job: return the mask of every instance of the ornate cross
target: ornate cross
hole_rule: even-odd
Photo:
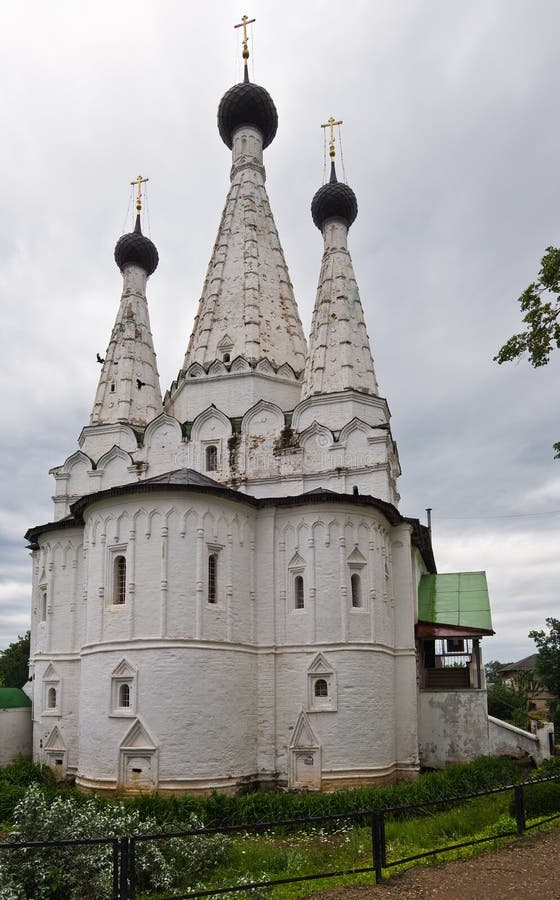
[[[233,27],[236,28],[243,27],[243,51],[242,56],[245,61],[249,58],[248,43],[247,29],[247,25],[255,22],[255,19],[250,19],[245,15],[242,16],[242,21]]]
[[[343,124],[342,120],[337,121],[331,116],[327,123],[321,125],[322,128],[330,128],[329,149],[329,154],[332,161],[335,157],[335,146],[334,127]]]
[[[149,180],[149,178],[143,178],[140,174],[134,181],[130,183],[132,186],[136,185],[137,189],[136,208],[138,213],[140,212],[142,207],[141,190],[141,185]]]

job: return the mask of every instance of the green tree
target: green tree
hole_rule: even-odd
[[[28,681],[28,669],[30,650],[30,633],[28,630],[24,636],[19,636],[17,641],[10,644],[4,651],[0,651],[0,686],[21,688]]]
[[[520,358],[527,352],[530,364],[535,367],[546,365],[549,361],[551,352],[556,348],[560,348],[560,248],[546,247],[546,251],[541,261],[538,280],[530,284],[518,299],[523,313],[523,321],[526,326],[525,330],[509,338],[494,358],[499,364]],[[554,444],[555,458],[560,458],[560,441]]]
[[[501,681],[501,670],[508,664],[496,660],[492,660],[484,664],[484,666],[488,685]]]
[[[548,631],[540,630],[532,630],[528,636],[535,641],[538,650],[537,671],[542,681],[550,693],[560,699],[560,619],[550,617],[545,620]]]

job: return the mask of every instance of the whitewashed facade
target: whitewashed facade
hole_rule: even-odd
[[[55,469],[54,521],[28,531],[33,560],[32,648],[34,756],[90,789],[236,791],[251,785],[322,789],[414,776],[420,767],[418,666],[415,633],[419,579],[435,568],[427,528],[397,512],[398,453],[391,435],[387,402],[380,396],[347,240],[350,220],[342,206],[320,222],[325,244],[309,351],[265,188],[263,145],[271,121],[233,122],[231,183],[183,367],[162,400],[148,313],[145,284],[158,256],[138,231],[121,239],[115,252],[125,283],[91,415],[72,454]],[[485,707],[484,683],[476,691],[477,716]]]

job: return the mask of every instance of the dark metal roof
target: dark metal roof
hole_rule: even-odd
[[[152,492],[183,491],[210,494],[257,508],[299,506],[322,503],[349,504],[360,507],[367,506],[377,509],[392,525],[409,524],[412,529],[412,542],[419,550],[429,571],[436,572],[429,532],[417,519],[403,517],[393,504],[368,495],[339,493],[320,487],[302,494],[282,497],[257,498],[227,487],[211,478],[190,468],[181,468],[146,480],[122,485],[84,496],[71,504],[71,515],[61,520],[30,528],[25,535],[33,550],[37,548],[36,541],[40,534],[62,528],[83,525],[83,512],[89,506],[107,498]]]
[[[510,672],[513,673],[520,671],[534,671],[537,667],[538,653],[534,653],[516,662],[513,662],[505,665],[500,668],[500,671],[503,675]]]
[[[330,181],[322,186],[314,195],[311,206],[311,212],[314,224],[321,230],[327,220],[333,218],[341,218],[349,228],[357,217],[358,209],[357,199],[353,191],[348,185],[338,182],[336,175],[334,160],[331,164],[331,174]]]
[[[144,269],[149,277],[156,270],[159,260],[159,255],[154,243],[141,233],[140,216],[138,213],[136,221],[134,232],[121,236],[115,247],[114,258],[121,272],[126,264],[135,264]]]
[[[270,145],[276,134],[278,123],[278,116],[274,102],[264,87],[250,83],[248,79],[235,85],[227,91],[220,101],[218,112],[218,129],[221,137],[225,144],[231,149],[233,145],[233,135],[238,128],[245,125],[256,127],[261,132],[263,139],[263,149]]]

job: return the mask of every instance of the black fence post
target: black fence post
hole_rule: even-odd
[[[380,816],[380,836],[382,852],[382,858],[381,862],[383,867],[387,867],[386,839],[385,830],[385,818],[384,813],[385,812],[381,811]]]
[[[128,837],[122,837],[120,843],[120,887],[119,900],[128,900],[128,865],[129,843]]]
[[[522,834],[524,832],[526,825],[526,819],[524,803],[524,793],[522,784],[514,787],[514,798],[515,814],[518,834]]]
[[[135,879],[135,854],[136,842],[133,836],[129,841],[128,873],[129,885],[129,891],[127,900],[136,900]]]
[[[382,868],[384,851],[383,848],[384,843],[383,836],[383,815],[374,811],[371,821],[373,860],[375,876],[375,882],[380,883],[383,879]]]
[[[113,900],[120,900],[119,881],[119,842],[117,838],[113,838],[112,843],[112,896]]]

